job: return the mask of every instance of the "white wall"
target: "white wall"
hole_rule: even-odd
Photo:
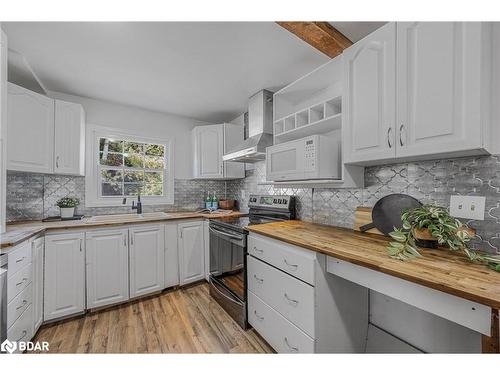
[[[208,123],[189,118],[158,112],[150,111],[135,107],[127,106],[110,102],[55,92],[48,92],[48,95],[56,99],[65,100],[81,104],[85,110],[87,123],[97,125],[115,128],[119,129],[130,130],[146,137],[156,137],[164,139],[171,139],[174,146],[174,168],[175,178],[182,179],[192,178],[192,156],[191,131],[194,126],[209,124]]]

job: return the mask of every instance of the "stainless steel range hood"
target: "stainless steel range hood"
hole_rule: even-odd
[[[273,93],[266,90],[262,90],[249,99],[248,115],[249,119],[249,137],[231,151],[223,156],[223,161],[254,163],[260,161],[265,160],[266,152],[266,147],[273,145],[272,127],[273,113],[272,107]]]

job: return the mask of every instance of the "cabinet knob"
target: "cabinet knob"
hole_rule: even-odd
[[[57,156],[56,159],[56,168],[59,168],[59,156]]]

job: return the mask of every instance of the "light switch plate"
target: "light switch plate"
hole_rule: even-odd
[[[484,220],[485,202],[485,196],[468,196],[452,195],[450,199],[450,212],[451,216],[459,218],[463,218],[477,220]]]

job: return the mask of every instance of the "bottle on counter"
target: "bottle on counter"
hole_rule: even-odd
[[[211,209],[213,210],[217,210],[218,208],[218,200],[215,194],[215,190],[214,192],[211,200]]]
[[[207,195],[205,201],[205,208],[209,210],[213,209],[212,208],[212,199],[210,195],[210,193],[211,192],[207,191]]]

